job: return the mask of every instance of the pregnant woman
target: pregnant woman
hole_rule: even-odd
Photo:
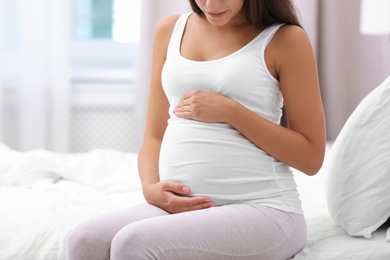
[[[192,13],[171,16],[161,20],[156,27],[147,121],[143,143],[139,153],[139,173],[147,203],[89,220],[76,227],[69,238],[69,259],[186,259],[250,259],[281,260],[291,258],[305,246],[306,225],[291,167],[313,176],[322,165],[325,145],[325,125],[315,60],[308,37],[300,25],[291,0],[191,0]],[[280,125],[284,105],[289,127]]]

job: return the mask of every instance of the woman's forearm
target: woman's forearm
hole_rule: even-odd
[[[310,138],[298,132],[273,123],[263,118],[236,101],[232,100],[229,103],[226,115],[226,122],[237,130],[250,141],[270,155],[278,160],[283,162],[309,175],[314,175],[321,167],[323,160],[324,149],[325,149],[323,140],[321,138],[310,140]]]
[[[138,170],[140,178],[143,188],[149,184],[154,184],[159,182],[158,166],[158,162],[161,144],[161,140],[157,140],[156,138],[150,137],[145,138],[141,147],[139,151],[138,158]]]

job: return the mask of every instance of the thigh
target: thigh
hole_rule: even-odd
[[[300,250],[304,245],[306,237],[306,224],[302,215],[283,212],[275,209],[256,205],[228,205],[218,207],[160,217],[136,222],[123,228],[115,237],[113,241],[111,255],[112,259],[211,259],[215,260],[222,259],[264,259],[268,260],[277,259],[288,259]]]
[[[112,238],[124,227],[134,222],[150,218],[168,215],[169,213],[157,207],[147,204],[139,205],[100,215],[87,220],[81,223],[74,228],[71,233],[68,240],[68,259],[93,259],[95,260],[100,259],[108,259],[109,257],[110,247]]]
[[[127,225],[137,221],[160,216],[169,215],[166,211],[152,205],[146,203],[126,208],[95,216],[89,219],[78,225],[75,229],[80,228],[85,229],[87,233],[96,232],[102,235],[107,236],[113,236],[121,229]]]

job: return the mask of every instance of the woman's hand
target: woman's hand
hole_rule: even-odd
[[[208,197],[186,197],[189,193],[189,188],[180,184],[168,181],[161,181],[155,184],[151,184],[143,187],[144,193],[145,198],[148,203],[156,206],[170,213],[177,213],[196,210],[208,208],[215,205],[210,201]]]
[[[195,120],[204,122],[213,123],[219,123],[226,122],[227,106],[232,100],[216,92],[205,90],[192,90],[185,93],[182,99],[173,111],[173,112],[177,117]]]

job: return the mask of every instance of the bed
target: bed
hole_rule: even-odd
[[[92,216],[144,202],[137,172],[137,154],[120,152],[113,150],[94,150],[87,153],[71,154],[63,154],[42,150],[19,152],[11,149],[4,144],[0,145],[0,260],[57,260],[66,259],[66,243],[69,233],[75,225]],[[305,248],[295,256],[293,260],[390,260],[390,233],[389,228],[390,202],[390,77],[365,98],[350,117],[334,143],[328,143],[324,166],[317,175],[310,177],[294,170],[296,180],[308,226],[308,238]]]
[[[131,205],[144,202],[138,178],[136,165],[137,155],[124,153],[112,150],[95,150],[87,153],[77,154],[59,154],[42,150],[37,150],[23,153],[15,151],[0,143],[0,185],[0,259],[5,260],[33,259],[40,260],[46,259],[51,260],[66,259],[66,240],[71,229],[78,223],[92,216]],[[297,171],[295,175],[308,223],[308,238],[306,247],[293,259],[299,260],[334,259],[370,259],[381,260],[390,259],[390,245],[385,240],[385,228],[380,228],[370,240],[360,237],[351,237],[344,230],[334,223],[327,209],[325,195],[326,176],[322,170],[315,176],[309,177]]]

